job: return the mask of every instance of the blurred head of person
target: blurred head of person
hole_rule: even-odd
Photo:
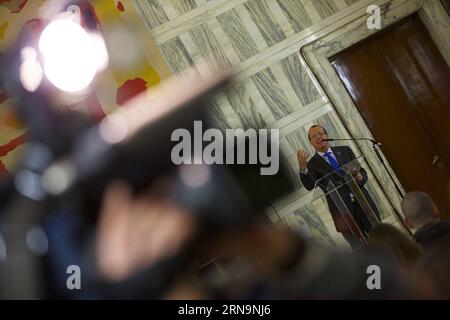
[[[374,227],[369,236],[368,245],[374,246],[383,248],[391,252],[397,259],[402,268],[407,269],[411,269],[416,263],[420,257],[422,251],[419,245],[415,242],[407,235],[392,225],[382,223]]]
[[[419,229],[427,224],[439,221],[439,213],[437,208],[435,204],[429,195],[423,192],[414,191],[406,194],[401,204],[402,210],[405,217],[405,221],[409,228],[414,229]]]

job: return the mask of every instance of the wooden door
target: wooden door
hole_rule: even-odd
[[[331,63],[375,138],[383,144],[383,151],[389,162],[406,191],[419,190],[430,193],[440,210],[441,216],[450,218],[450,69],[417,15],[415,14],[330,58]]]

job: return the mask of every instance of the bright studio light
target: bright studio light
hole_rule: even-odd
[[[92,36],[77,23],[69,19],[64,19],[51,22],[44,30],[40,38],[39,47],[44,57],[44,72],[48,79],[58,88],[67,92],[76,92],[87,88],[95,77],[96,73],[108,63],[108,57],[102,37]]]

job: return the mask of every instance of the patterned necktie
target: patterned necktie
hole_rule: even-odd
[[[342,170],[340,165],[337,161],[333,156],[331,152],[327,152],[324,154],[327,158],[329,163],[333,169],[335,171],[339,174],[343,176],[344,176],[344,174],[343,170]]]

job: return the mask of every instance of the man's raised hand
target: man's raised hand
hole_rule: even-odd
[[[301,171],[305,171],[307,167],[307,163],[310,155],[309,154],[307,151],[300,149],[297,152],[297,157],[299,165],[299,167]]]

